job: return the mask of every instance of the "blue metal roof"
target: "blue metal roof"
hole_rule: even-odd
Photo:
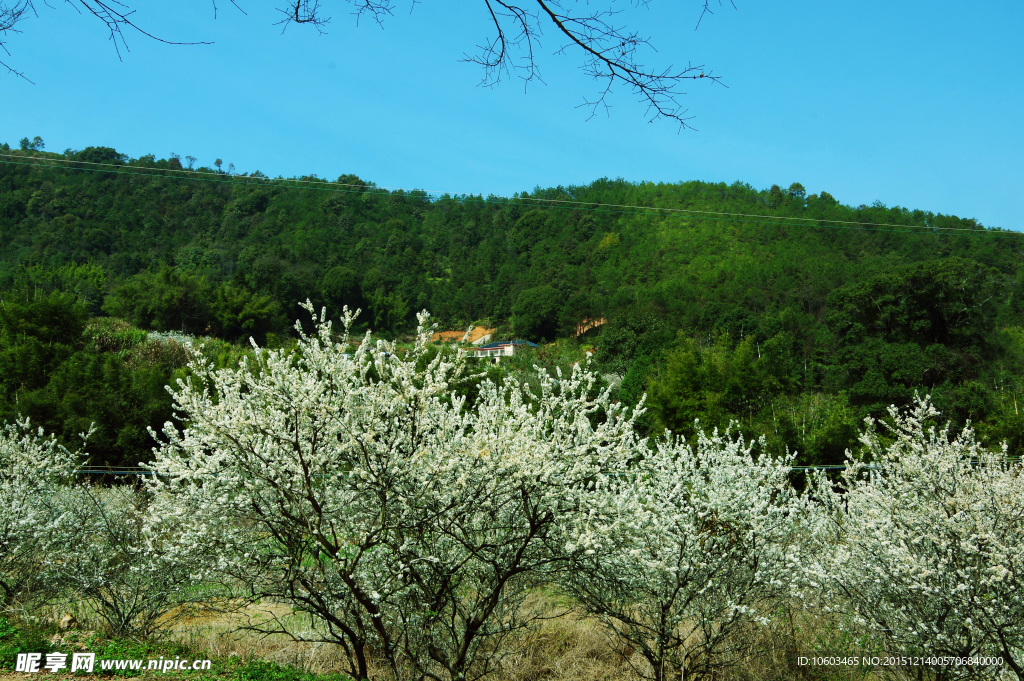
[[[477,348],[478,350],[493,349],[508,345],[522,345],[535,348],[539,346],[535,343],[523,340],[515,340],[511,341],[507,341],[491,343]]]

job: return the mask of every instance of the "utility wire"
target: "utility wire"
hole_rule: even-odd
[[[663,211],[699,214],[720,215],[734,217],[773,217],[759,214],[731,213],[651,206],[642,206],[579,201],[572,199],[553,199],[530,197],[513,197],[517,200],[594,206],[604,208],[651,208]],[[30,157],[34,159],[69,164],[85,164],[117,168],[129,167],[141,170],[151,170],[162,172],[182,173],[188,175],[210,175],[222,178],[223,173],[217,172],[187,169],[165,169],[96,162],[78,161],[67,159]],[[341,187],[358,187],[362,193],[368,185],[332,182],[316,178],[311,179],[295,178],[271,178],[247,176],[229,176],[244,179],[255,179],[272,182],[312,183]],[[371,190],[376,189],[385,192],[402,192],[406,194],[417,192],[437,196],[472,196],[474,195],[443,190],[407,190],[403,188],[373,185]],[[892,227],[915,227],[923,229],[936,229],[928,225],[904,225],[893,223],[881,223],[832,220],[825,220],[831,222],[861,226]],[[803,218],[781,215],[779,219],[815,222],[819,218]],[[951,227],[939,229],[988,232],[986,228],[964,228]],[[0,157],[25,158],[19,155],[0,153]],[[510,197],[495,197],[508,200]],[[44,165],[42,164],[23,164],[27,165]]]
[[[895,223],[882,223],[847,221],[824,218],[806,218],[758,214],[732,213],[665,207],[589,202],[570,199],[555,199],[531,197],[502,197],[490,196],[486,199],[469,194],[452,194],[448,192],[381,187],[368,185],[333,182],[320,179],[270,178],[262,176],[232,175],[209,171],[168,169],[52,158],[29,157],[13,154],[0,154],[0,163],[33,167],[65,167],[76,170],[148,177],[237,184],[255,184],[279,186],[291,189],[311,189],[322,191],[417,198],[421,196],[448,197],[464,202],[471,201],[505,204],[523,202],[597,212],[654,216],[677,214],[698,217],[704,220],[773,226],[807,227],[944,236],[966,235],[987,238],[1017,239],[1024,235],[1007,230],[964,227],[941,227],[933,225],[902,225]],[[92,168],[74,167],[83,164],[102,167]],[[9,160],[29,158],[31,162]],[[736,218],[761,218],[756,220]]]

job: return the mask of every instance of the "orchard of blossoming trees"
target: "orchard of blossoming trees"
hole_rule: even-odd
[[[137,488],[88,484],[74,474],[78,457],[21,421],[0,434],[0,581],[4,609],[21,612],[56,598],[80,598],[111,631],[140,638],[160,635],[193,607],[231,608],[243,629],[336,645],[352,678],[478,680],[502,666],[513,643],[545,615],[528,595],[551,592],[604,626],[632,656],[633,673],[651,680],[713,678],[755,652],[736,633],[763,626],[797,606],[836,614],[883,640],[887,654],[936,658],[914,672],[928,678],[1024,678],[1024,480],[1020,465],[978,446],[970,429],[954,436],[931,425],[936,416],[926,400],[885,424],[870,424],[841,478],[812,477],[799,491],[791,484],[792,457],[774,460],[752,442],[727,432],[704,433],[693,448],[669,435],[653,443],[636,435],[634,413],[613,402],[585,366],[543,378],[535,390],[514,381],[481,381],[460,351],[439,352],[428,344],[425,313],[415,347],[402,354],[394,344],[364,340],[352,354],[348,334],[354,316],[346,310],[341,331],[316,314],[295,351],[259,350],[238,369],[217,369],[197,351],[173,395],[178,420],[157,433],[153,476]],[[470,400],[460,385],[478,382]],[[997,658],[1002,664],[971,664],[981,658]]]

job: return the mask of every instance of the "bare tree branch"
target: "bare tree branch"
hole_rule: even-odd
[[[4,3],[0,3],[0,34],[5,34],[9,31],[13,31],[17,32],[14,27],[22,18],[30,10],[34,12],[34,8],[30,0],[20,0],[13,5],[9,6]]]
[[[527,84],[535,79],[543,82],[536,60],[534,48],[540,46],[539,39],[541,32],[538,15],[522,7],[499,0],[484,0],[497,33],[494,39],[476,47],[480,51],[474,56],[465,53],[462,61],[478,64],[484,68],[484,74],[480,84],[488,87],[496,85],[512,70]],[[515,63],[509,54],[512,49],[522,49],[525,54]],[[506,21],[510,26],[510,30],[506,32]]]
[[[627,85],[647,107],[649,122],[662,118],[674,120],[683,128],[691,128],[690,119],[676,98],[685,94],[679,88],[684,80],[707,80],[724,86],[720,79],[703,65],[690,64],[678,70],[670,66],[659,70],[648,68],[637,60],[641,48],[654,49],[648,38],[613,22],[618,11],[610,9],[575,11],[581,4],[559,0],[483,0],[495,31],[494,37],[478,45],[475,54],[465,53],[462,60],[483,67],[481,85],[491,87],[513,73],[527,84],[535,80],[543,82],[537,56],[545,25],[554,25],[558,35],[568,41],[555,52],[561,54],[576,52],[582,56],[584,72],[602,84],[596,99],[586,99],[580,107],[589,108],[591,119],[600,107],[610,111],[609,98],[616,84]],[[281,11],[285,17],[280,24],[306,23],[314,25],[320,32],[330,19],[320,15],[319,0],[292,0]],[[355,8],[357,20],[368,14],[380,25],[387,16],[393,15],[394,0],[348,0]],[[709,0],[704,0],[698,26],[706,14],[712,13]],[[636,0],[636,4],[647,6],[647,0]]]
[[[276,25],[282,25],[282,34],[291,23],[306,24],[313,26],[320,34],[324,33],[324,29],[330,21],[330,17],[323,17],[319,14],[320,8],[319,0],[295,0],[284,7],[279,7],[278,11],[284,16]]]
[[[5,36],[9,33],[21,33],[15,27],[25,16],[29,11],[36,12],[31,0],[18,0],[11,6],[0,1],[0,37]],[[25,76],[23,72],[18,71],[3,61],[0,61],[0,65],[10,73],[25,80],[30,83],[35,84]],[[10,57],[10,52],[6,49],[5,41],[0,39],[0,49]]]
[[[321,34],[325,33],[324,29],[332,17],[322,15],[319,0],[289,0],[286,6],[277,9],[284,16],[276,25],[283,25],[282,32],[292,23],[312,25]],[[352,13],[356,18],[357,26],[362,16],[369,15],[377,24],[382,26],[383,18],[393,15],[394,7],[393,0],[345,0],[355,8]],[[412,0],[413,7],[418,0]]]
[[[237,9],[244,15],[248,16],[248,15],[235,0],[230,0],[232,4]],[[218,14],[218,8],[216,2],[216,0],[212,0],[213,7],[214,11],[214,19],[216,19]]]
[[[130,51],[127,45],[123,30],[127,28],[132,29],[146,37],[168,45],[205,45],[213,43],[203,41],[193,42],[184,42],[167,40],[149,32],[137,25],[131,17],[136,12],[127,5],[117,0],[64,0],[81,13],[80,6],[105,24],[109,32],[109,38],[113,43],[119,59],[123,59],[118,44],[120,40],[120,47]]]
[[[140,27],[131,16],[136,12],[120,0],[65,0],[66,4],[71,5],[80,15],[84,11],[102,21],[107,29],[119,60],[122,59],[121,50],[130,51],[125,38],[124,29],[131,29],[149,38],[168,45],[204,45],[213,43],[200,41],[192,42],[171,41],[160,37]],[[29,12],[38,17],[33,0],[17,0],[13,5],[0,4],[0,36],[5,36],[8,32],[21,33],[15,26],[26,18]],[[1,61],[2,66],[15,75],[27,79],[22,72],[17,71]],[[4,41],[0,41],[0,47],[9,55]],[[216,15],[216,3],[214,9]]]
[[[706,14],[713,14],[713,12],[710,8],[710,4],[711,0],[705,0],[700,17],[698,19],[695,29],[696,31],[698,29],[703,19]],[[730,4],[732,4],[733,8],[736,9],[735,1],[730,0]],[[721,0],[718,0],[719,7],[722,3]]]
[[[527,0],[534,9],[522,3],[503,0],[484,0],[496,32],[495,37],[478,46],[475,55],[465,55],[463,60],[480,65],[485,70],[481,85],[494,86],[512,72],[528,83],[541,78],[536,52],[545,26],[553,25],[564,42],[555,54],[578,53],[582,58],[583,72],[602,83],[597,98],[585,100],[579,107],[590,108],[592,118],[599,108],[610,109],[608,100],[616,83],[628,86],[646,106],[650,122],[660,118],[673,119],[683,128],[690,128],[689,119],[676,98],[684,94],[678,89],[683,80],[705,80],[721,84],[720,79],[704,66],[690,64],[681,69],[666,68],[658,70],[648,68],[637,60],[642,48],[654,49],[649,39],[613,22],[618,11],[612,9],[576,11],[580,3],[569,4],[566,0]],[[705,0],[703,12],[710,13],[709,0]],[[637,4],[647,5],[646,0],[638,0]]]
[[[356,17],[357,25],[359,24],[359,20],[365,15],[371,16],[378,26],[383,26],[383,18],[393,15],[394,3],[390,0],[345,0],[355,6],[355,11],[351,13]],[[415,0],[413,0],[413,7],[415,4]]]
[[[554,54],[576,54],[581,60],[581,70],[599,83],[597,97],[585,99],[579,106],[590,110],[589,120],[602,108],[609,113],[609,100],[616,86],[627,86],[645,106],[649,123],[662,117],[676,121],[682,129],[691,128],[690,117],[677,99],[686,93],[679,89],[685,80],[704,80],[722,85],[721,79],[703,65],[688,64],[682,68],[652,68],[640,62],[640,53],[646,49],[656,51],[648,38],[615,21],[619,11],[611,8],[599,10],[582,0],[483,0],[496,34],[477,46],[474,54],[463,54],[463,60],[483,68],[482,86],[495,86],[512,73],[528,84],[535,80],[542,82],[538,53],[545,27],[553,27],[562,44]],[[120,59],[122,47],[127,50],[124,29],[131,28],[145,36],[166,44],[210,44],[174,42],[159,37],[139,27],[133,18],[134,11],[126,3],[131,0],[64,0],[80,11],[84,10],[104,22]],[[283,33],[291,24],[310,25],[322,34],[332,19],[324,14],[320,0],[285,0],[278,10]],[[394,14],[395,0],[345,0],[352,6],[357,25],[364,16],[369,16],[378,25]],[[30,12],[35,13],[34,0],[0,0],[0,37],[5,35]],[[697,27],[711,10],[712,0],[703,0]],[[24,79],[23,74],[0,61],[0,66]],[[636,6],[647,6],[650,0],[632,0]],[[212,0],[215,19],[218,13],[217,0]],[[421,0],[411,0],[413,8]],[[236,0],[230,1],[242,12]]]
[[[679,71],[670,66],[660,71],[649,70],[636,60],[639,47],[652,47],[648,39],[610,22],[616,12],[611,10],[576,16],[564,13],[559,0],[536,0],[561,33],[571,41],[569,45],[563,46],[560,51],[564,53],[574,45],[583,51],[583,72],[606,84],[597,99],[585,101],[581,106],[590,108],[592,118],[599,107],[609,110],[607,99],[616,83],[627,84],[646,106],[649,123],[662,117],[677,121],[682,129],[691,127],[688,122],[693,117],[686,117],[676,98],[684,93],[677,89],[682,81],[706,79],[721,84],[720,77],[714,76],[701,65],[689,65]]]

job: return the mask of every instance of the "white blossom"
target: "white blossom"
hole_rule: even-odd
[[[739,660],[739,651],[732,646],[737,627],[745,622],[767,622],[782,599],[791,593],[790,584],[798,572],[800,540],[809,530],[813,507],[795,493],[788,481],[792,456],[776,461],[765,455],[753,457],[754,443],[717,431],[710,435],[700,433],[695,449],[670,436],[657,444],[629,474],[618,478],[606,489],[606,508],[615,521],[606,525],[608,548],[593,557],[583,557],[561,582],[586,610],[610,626],[622,642],[645,656],[650,667],[637,667],[636,672],[654,679],[702,677]]]
[[[818,569],[823,581],[833,586],[835,595],[848,603],[853,612],[884,634],[895,651],[941,657],[1002,656],[1005,666],[949,665],[942,669],[943,678],[954,679],[997,674],[1008,668],[1024,679],[1024,479],[1020,465],[1006,461],[1005,452],[988,452],[977,443],[969,426],[955,436],[926,424],[938,414],[924,397],[905,415],[890,407],[891,426],[871,422],[861,439],[863,450],[849,459],[840,491],[819,479],[819,494],[830,503],[834,523],[831,532],[822,534],[824,558]]]
[[[482,383],[473,410],[453,390],[471,376],[463,352],[432,354],[424,312],[415,346],[404,356],[394,344],[364,340],[351,356],[346,351],[352,315],[346,311],[341,342],[334,341],[332,325],[314,316],[315,331],[308,335],[301,329],[297,352],[259,351],[255,363],[236,370],[215,370],[193,352],[190,378],[180,383],[173,399],[186,427],[165,426],[163,444],[156,450],[153,512],[182,531],[181,543],[220,557],[217,577],[256,599],[285,602],[319,621],[315,637],[340,643],[349,656],[350,674],[361,679],[368,673],[365,652],[370,645],[395,666],[404,665],[445,678],[473,678],[491,671],[503,637],[529,624],[532,616],[520,607],[529,589],[565,565],[566,553],[598,547],[607,522],[605,511],[591,509],[587,499],[606,485],[604,473],[624,470],[637,445],[632,422],[603,394],[592,397],[596,376],[579,367],[558,381],[543,377],[536,395],[515,384]],[[307,637],[269,607],[259,629]]]
[[[193,605],[214,599],[217,593],[212,584],[200,584],[204,568],[187,559],[192,555],[168,549],[176,543],[164,541],[160,529],[162,524],[158,515],[146,517],[149,495],[129,484],[103,487],[81,481],[56,492],[54,499],[62,510],[54,540],[50,546],[52,578],[58,581],[67,598],[89,603],[111,634],[144,640],[166,631],[193,612]]]
[[[25,599],[46,595],[54,585],[47,577],[47,560],[51,553],[62,508],[54,501],[56,492],[74,475],[79,455],[58,444],[53,436],[47,437],[41,429],[33,431],[27,418],[12,424],[4,424],[0,431],[0,590],[0,604],[6,609],[19,607]]]

